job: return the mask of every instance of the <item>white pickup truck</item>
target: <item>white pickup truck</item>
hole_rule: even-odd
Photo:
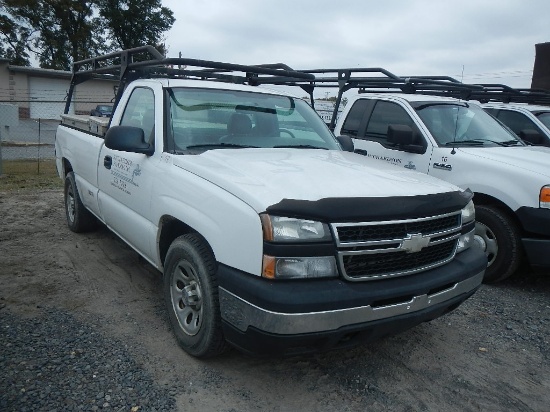
[[[484,253],[472,246],[475,214],[471,193],[441,180],[373,161],[341,148],[353,149],[350,138],[337,140],[313,109],[304,100],[251,84],[304,74],[268,66],[244,66],[184,59],[154,59],[131,63],[131,50],[122,52],[121,84],[133,77],[116,101],[111,123],[105,136],[74,126],[72,117],[66,115],[56,134],[57,165],[60,177],[65,180],[65,203],[68,227],[76,232],[92,229],[100,220],[163,274],[163,291],[170,320],[179,344],[194,357],[218,355],[229,344],[249,353],[287,355],[349,346],[395,333],[450,312],[476,291],[482,281],[487,262]],[[97,72],[103,75],[114,67],[101,68],[101,58],[95,58],[90,70],[85,69],[91,60],[74,63],[73,85]]]
[[[525,259],[536,269],[547,272],[550,266],[550,148],[529,146],[485,112],[477,103],[450,97],[427,95],[418,90],[424,88],[426,93],[435,93],[446,88],[454,88],[460,92],[461,85],[428,78],[400,78],[382,69],[320,69],[307,72],[330,75],[314,80],[321,86],[338,87],[342,96],[343,92],[358,88],[360,92],[347,96],[348,101],[334,128],[335,135],[345,135],[353,138],[356,152],[400,167],[425,173],[445,180],[473,192],[476,209],[476,244],[484,250],[488,258],[488,267],[485,277],[485,282],[495,282],[506,278],[518,271]],[[384,73],[383,77],[364,77],[365,72]],[[408,93],[397,93],[401,89]]]

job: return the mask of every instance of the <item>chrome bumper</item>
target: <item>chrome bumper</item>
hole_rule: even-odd
[[[379,307],[363,306],[337,310],[303,313],[280,313],[263,309],[244,300],[223,288],[219,289],[220,308],[223,320],[229,323],[244,333],[250,326],[265,332],[281,335],[292,335],[335,330],[344,326],[390,318],[423,310],[469,292],[479,287],[483,280],[484,270],[476,275],[466,280],[457,283],[445,290],[429,295],[418,295],[408,301]]]

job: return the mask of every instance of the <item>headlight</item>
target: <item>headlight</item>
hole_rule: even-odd
[[[327,224],[321,222],[310,220],[267,215],[265,214],[260,215],[263,228],[264,240],[274,242],[313,242],[330,241],[331,237],[330,230]]]
[[[472,221],[475,220],[475,208],[474,204],[472,200],[470,200],[468,204],[462,209],[462,223],[463,225]]]
[[[547,185],[542,188],[540,192],[539,199],[539,207],[542,208],[546,208],[550,209],[550,185]]]
[[[311,257],[276,257],[264,255],[263,260],[263,265],[262,276],[271,279],[299,279],[337,277],[338,275],[335,258],[331,256]]]

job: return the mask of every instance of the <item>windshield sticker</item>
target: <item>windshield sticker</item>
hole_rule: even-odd
[[[111,186],[115,187],[127,194],[131,195],[132,186],[139,187],[139,184],[134,180],[141,175],[142,170],[139,164],[136,164],[131,160],[114,154],[111,170],[112,181],[111,182]]]

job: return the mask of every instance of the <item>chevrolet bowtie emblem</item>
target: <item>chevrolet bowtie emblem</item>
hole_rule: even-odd
[[[401,249],[405,250],[408,253],[415,253],[420,251],[430,243],[431,238],[428,236],[424,236],[421,234],[407,234],[407,237],[402,241],[401,245]]]

